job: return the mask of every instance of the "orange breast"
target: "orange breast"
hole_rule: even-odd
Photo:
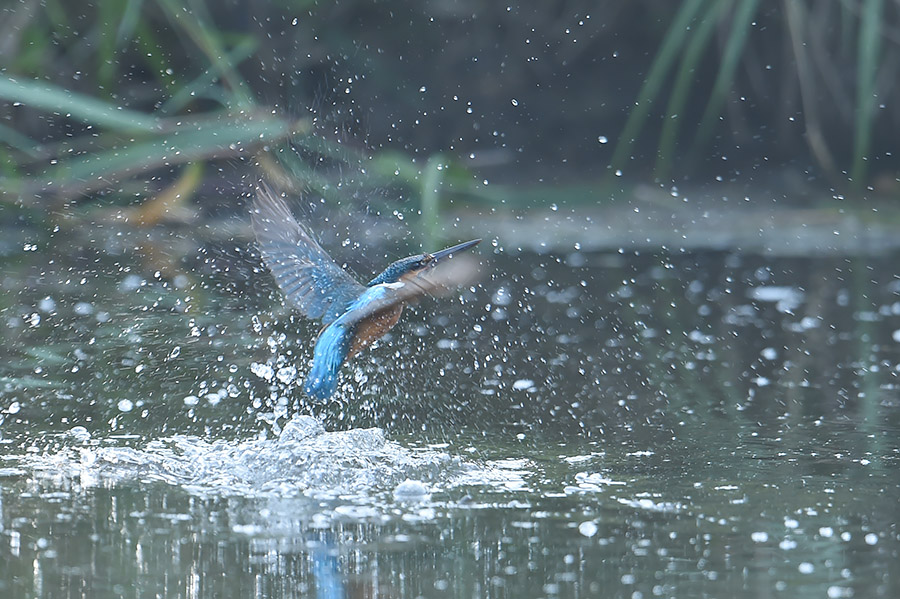
[[[360,322],[357,326],[355,337],[354,337],[347,360],[387,333],[398,322],[403,310],[403,305],[400,304]]]

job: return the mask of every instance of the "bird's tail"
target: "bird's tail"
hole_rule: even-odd
[[[304,389],[307,395],[316,399],[325,400],[331,397],[337,389],[338,373],[349,351],[353,335],[352,327],[333,324],[324,329],[317,340],[314,351],[313,365],[305,381]]]

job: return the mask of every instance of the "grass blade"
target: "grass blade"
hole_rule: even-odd
[[[41,145],[33,140],[13,129],[1,123],[0,124],[0,142],[9,146],[23,153],[32,158],[36,159],[40,157],[40,152],[36,149]]]
[[[670,68],[689,34],[690,23],[701,10],[707,0],[686,0],[679,9],[672,24],[668,30],[641,89],[634,107],[629,114],[610,161],[610,168],[614,171],[622,167],[630,152],[636,139],[639,135],[653,102],[659,97],[660,90]]]
[[[143,4],[143,0],[127,0],[116,33],[115,41],[117,47],[121,47],[128,41],[132,39],[139,21]]]
[[[160,111],[164,113],[177,113],[200,95],[202,91],[213,88],[216,79],[223,75],[215,63],[198,77],[181,88],[162,104]],[[236,66],[252,55],[256,50],[258,45],[256,39],[246,39],[239,43],[227,56],[227,63]]]
[[[437,242],[440,231],[440,190],[443,180],[444,159],[441,155],[437,154],[430,157],[421,176],[420,201],[421,218],[426,242],[433,244]]]
[[[862,191],[866,182],[868,153],[870,148],[876,101],[876,79],[881,41],[881,28],[882,0],[864,0],[860,24],[857,64],[857,89],[853,157],[851,173],[852,184],[856,191]]]
[[[72,117],[83,122],[129,133],[148,132],[158,132],[162,126],[160,119],[138,112],[121,108],[106,102],[42,82],[34,81],[20,81],[0,75],[0,97],[9,101]]]
[[[682,57],[675,83],[667,108],[660,139],[655,171],[657,177],[663,179],[668,177],[670,172],[683,111],[686,104],[692,81],[692,77],[701,61],[703,52],[707,47],[723,8],[728,4],[718,1],[712,5],[694,32]]]
[[[263,113],[256,113],[250,117],[246,114],[181,124],[163,135],[125,147],[92,153],[61,162],[40,178],[22,182],[18,190],[24,195],[46,191],[52,191],[64,195],[73,195],[108,186],[125,177],[160,167],[239,155],[250,155],[254,147],[281,141],[309,129],[306,121],[294,121]],[[4,182],[3,188],[16,190],[15,182]]]
[[[759,0],[741,0],[738,5],[733,19],[729,37],[725,47],[718,72],[707,105],[701,118],[693,144],[692,155],[696,156],[712,135],[714,124],[720,114],[720,109],[733,85],[735,71],[742,55],[743,49],[757,11]]]
[[[157,0],[160,6],[165,9],[172,21],[180,26],[207,57],[215,69],[222,74],[223,79],[227,82],[232,99],[235,104],[234,108],[250,109],[255,106],[255,102],[246,83],[229,60],[215,28],[207,26],[196,14],[201,11],[205,13],[205,7],[199,1],[192,11],[180,5],[174,0]]]

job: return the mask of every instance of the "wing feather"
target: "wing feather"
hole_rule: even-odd
[[[297,221],[290,212],[285,202],[262,182],[256,189],[256,197],[251,215],[252,224],[263,259],[287,299],[310,319],[321,319],[325,325],[338,318],[366,289],[338,265]]]

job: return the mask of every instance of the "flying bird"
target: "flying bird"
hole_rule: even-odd
[[[436,252],[414,255],[394,262],[364,286],[336,263],[292,215],[285,202],[264,183],[257,187],[251,218],[261,256],[288,301],[309,319],[322,321],[323,326],[316,340],[312,367],[304,382],[304,391],[311,397],[321,400],[329,399],[337,389],[339,369],[344,363],[369,345],[383,336],[397,323],[405,306],[422,296],[462,285],[472,280],[475,268],[471,261],[449,260],[454,256],[477,245],[481,239],[471,240]]]

